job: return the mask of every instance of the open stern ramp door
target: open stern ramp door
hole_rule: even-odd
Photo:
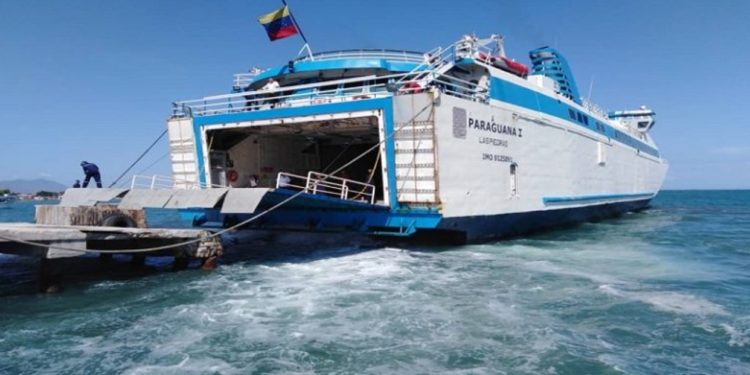
[[[243,121],[214,123],[206,124],[200,127],[201,143],[202,179],[208,185],[221,185],[236,188],[263,187],[275,189],[302,190],[306,193],[346,200],[354,200],[384,206],[389,205],[387,172],[384,167],[384,154],[383,140],[384,114],[382,109],[363,110],[284,117],[251,119]],[[216,154],[224,155],[217,159]]]
[[[405,96],[397,99],[395,107],[394,139],[396,184],[399,203],[410,204],[426,204],[430,205],[439,203],[437,176],[436,141],[435,132],[434,107],[432,103],[432,93]]]
[[[191,118],[175,118],[168,119],[167,126],[173,178],[168,182],[173,183],[171,187],[178,189],[182,189],[193,188],[197,186],[199,177],[197,165],[195,135],[193,127],[193,122]],[[160,182],[154,179],[151,188],[154,188],[153,184]]]

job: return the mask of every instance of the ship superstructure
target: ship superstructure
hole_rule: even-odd
[[[274,208],[250,224],[249,228],[325,231],[347,231],[386,236],[443,235],[459,241],[473,241],[519,234],[569,223],[602,218],[644,208],[660,189],[667,167],[650,135],[654,113],[646,108],[608,113],[580,98],[569,64],[557,50],[547,47],[531,51],[531,68],[505,56],[502,37],[493,36],[482,40],[468,35],[447,47],[434,49],[426,53],[388,50],[352,50],[321,53],[292,60],[278,67],[235,76],[231,93],[175,103],[168,125],[173,176],[162,182],[171,189],[215,189],[218,198],[210,204],[182,210],[197,225],[229,225]],[[159,177],[150,177],[150,187],[159,186]]]

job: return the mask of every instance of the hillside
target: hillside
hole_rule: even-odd
[[[18,193],[25,193],[32,194],[41,191],[60,192],[65,190],[68,186],[62,184],[57,182],[45,179],[30,179],[26,180],[22,179],[16,179],[14,180],[10,180],[0,181],[0,189],[9,189],[13,192]]]

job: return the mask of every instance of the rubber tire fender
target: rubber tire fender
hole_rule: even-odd
[[[126,228],[137,228],[137,223],[130,216],[120,213],[114,213],[105,217],[102,221],[100,225],[103,226]]]

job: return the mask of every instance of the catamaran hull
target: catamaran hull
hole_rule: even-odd
[[[525,212],[520,213],[465,217],[460,217],[443,219],[438,228],[445,232],[455,232],[451,238],[456,242],[480,242],[495,239],[499,239],[523,235],[577,224],[597,221],[620,216],[629,212],[636,212],[648,208],[651,200],[644,200],[623,202],[553,210]]]
[[[298,140],[312,140],[322,131],[346,124],[370,125],[355,138],[369,137],[378,154],[379,196],[371,201],[354,203],[341,199],[322,198],[308,191],[299,204],[275,209],[249,227],[264,229],[359,232],[379,236],[430,236],[441,232],[463,242],[474,242],[523,234],[581,222],[603,219],[646,208],[661,187],[668,167],[648,135],[618,125],[606,117],[520,77],[489,67],[491,77],[486,95],[466,94],[447,87],[428,87],[420,92],[397,92],[377,97],[356,97],[351,100],[319,102],[304,106],[280,106],[252,111],[174,119],[169,122],[174,174],[182,180],[216,184],[208,155],[212,147],[211,139],[221,139],[221,134],[262,134],[233,145],[228,141],[226,151],[236,167],[245,165],[252,169],[254,164],[243,155],[261,154],[256,145],[263,144],[262,130],[275,127],[290,139],[299,131]],[[276,160],[273,172],[289,170],[302,162],[297,144],[290,140],[285,145],[266,148],[263,160]],[[249,218],[273,206],[269,203],[259,205],[255,211],[222,215],[225,209],[215,210],[216,220],[233,223]],[[298,186],[313,186],[308,181]],[[280,195],[280,189],[268,193]],[[340,136],[347,136],[342,126]]]

